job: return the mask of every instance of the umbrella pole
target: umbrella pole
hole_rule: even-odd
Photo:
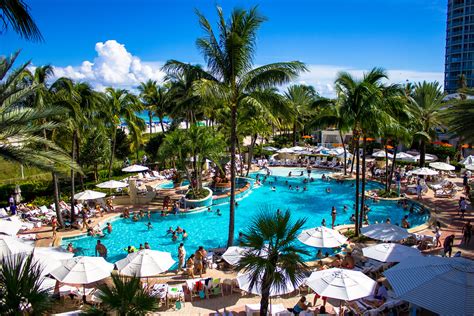
[[[85,284],[83,284],[83,303],[86,304],[86,297],[85,288]]]

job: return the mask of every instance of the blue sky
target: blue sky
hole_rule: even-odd
[[[51,64],[57,67],[57,75],[70,75],[76,79],[90,81],[99,88],[109,84],[125,86],[133,85],[135,81],[148,77],[160,79],[159,65],[171,58],[189,62],[204,63],[195,46],[195,39],[201,35],[194,10],[198,9],[211,19],[215,18],[215,5],[221,5],[226,13],[234,7],[247,8],[258,4],[260,12],[268,18],[258,34],[257,64],[288,60],[301,60],[309,65],[311,71],[298,80],[314,85],[325,94],[331,94],[331,83],[338,70],[348,70],[358,74],[377,65],[389,70],[393,81],[416,80],[442,80],[444,60],[446,0],[294,0],[226,1],[186,0],[128,0],[26,0],[46,40],[42,43],[28,43],[10,31],[0,37],[0,54],[8,54],[18,49],[22,49],[21,57],[22,61],[31,59],[34,65]],[[128,79],[120,81],[120,76]]]

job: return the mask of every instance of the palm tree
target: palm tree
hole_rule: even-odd
[[[136,97],[124,89],[119,89],[107,88],[105,95],[105,103],[104,101],[105,108],[103,112],[107,124],[110,129],[112,148],[109,164],[108,177],[111,178],[112,174],[113,159],[114,159],[116,143],[116,132],[118,127],[121,123],[122,119],[127,126],[127,127],[135,142],[140,141],[141,132],[145,126],[145,122],[135,114],[142,109],[142,105],[138,102]]]
[[[289,280],[296,287],[300,285],[308,269],[301,255],[308,255],[308,253],[295,242],[298,234],[306,222],[306,219],[300,219],[295,222],[291,222],[291,212],[288,210],[281,214],[277,213],[269,207],[263,207],[260,213],[252,219],[245,233],[243,234],[242,245],[249,248],[237,265],[236,270],[245,272],[250,274],[250,287],[259,286],[261,291],[260,315],[267,315],[271,287],[275,287],[284,289]]]
[[[4,28],[10,27],[23,38],[34,41],[42,41],[43,39],[41,33],[33,19],[28,11],[29,11],[28,7],[23,0],[2,0],[0,3],[0,19]]]
[[[370,132],[377,129],[375,125],[383,124],[380,120],[384,110],[380,107],[383,96],[383,87],[381,80],[386,79],[387,75],[385,71],[378,68],[374,68],[369,72],[364,74],[362,79],[358,80],[348,73],[344,72],[339,73],[336,80],[336,88],[337,94],[341,107],[341,114],[348,117],[351,122],[353,136],[356,141],[356,182],[355,205],[355,214],[356,218],[355,227],[355,232],[358,236],[363,211],[365,192],[365,156],[366,140]],[[363,141],[362,172],[362,186],[361,211],[359,214],[359,198],[360,176],[360,159],[359,150],[361,137]]]
[[[433,82],[429,83],[425,81],[416,84],[412,95],[409,100],[409,109],[413,119],[412,123],[414,139],[419,141],[420,147],[420,160],[419,165],[423,167],[425,163],[426,143],[432,139],[436,134],[436,130],[442,126],[442,110],[445,105],[443,101],[444,95],[438,82]]]
[[[142,82],[138,88],[144,107],[148,110],[149,122],[150,134],[152,134],[152,122],[153,114],[156,114],[159,118],[162,131],[164,132],[163,120],[166,115],[170,109],[171,102],[167,88],[163,86],[159,86],[156,81],[150,80],[146,82]]]
[[[285,97],[289,105],[293,110],[292,122],[293,132],[293,146],[296,146],[297,138],[297,129],[303,125],[303,117],[308,113],[309,107],[314,101],[316,95],[316,92],[312,86],[297,84],[299,85],[291,85],[284,94]]]
[[[204,32],[204,36],[196,40],[197,46],[204,56],[209,72],[213,77],[212,79],[202,79],[195,84],[196,93],[208,100],[218,100],[221,105],[230,109],[230,147],[231,165],[230,216],[229,225],[228,246],[232,245],[234,236],[235,190],[236,168],[237,122],[238,108],[261,103],[262,108],[270,96],[260,91],[288,82],[296,77],[300,71],[306,70],[304,64],[296,61],[292,62],[275,63],[253,68],[255,54],[257,30],[265,20],[258,12],[256,8],[248,10],[234,9],[228,21],[226,21],[222,9],[217,7],[218,19],[218,34],[214,31],[206,17],[197,11],[200,25]]]
[[[311,123],[310,121],[310,126],[321,128],[333,127],[338,129],[341,141],[344,151],[344,175],[348,174],[347,173],[347,151],[344,137],[344,133],[350,131],[352,127],[352,120],[351,116],[344,115],[342,106],[338,102],[338,100],[333,100],[322,98],[313,103],[313,106],[319,110],[313,117]]]
[[[466,96],[460,100],[451,100],[447,102],[446,107],[443,111],[442,115],[442,119],[449,131],[458,135],[467,143],[474,143],[474,91],[471,89],[465,89],[460,91]]]
[[[149,295],[147,291],[142,287],[140,278],[134,277],[125,277],[114,273],[111,276],[113,287],[105,284],[99,286],[98,289],[102,292],[99,297],[102,301],[102,304],[116,313],[121,316],[130,315],[145,315],[158,309],[158,302],[156,298]]]
[[[38,264],[33,262],[32,255],[27,256],[19,255],[5,257],[1,262],[2,268],[0,271],[0,295],[2,298],[0,301],[0,309],[3,315],[41,315],[49,308],[50,304],[48,289],[41,289],[41,283],[43,282],[42,269]]]

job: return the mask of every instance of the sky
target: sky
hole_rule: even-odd
[[[34,43],[23,40],[10,30],[0,34],[0,55],[8,55],[21,48],[20,62],[31,61],[34,66],[49,64],[55,66],[55,77],[68,76],[79,81],[88,81],[99,90],[109,86],[133,89],[142,81],[149,79],[162,80],[163,76],[160,68],[166,60],[172,59],[205,65],[204,61],[195,44],[196,39],[203,34],[198,24],[195,10],[200,10],[215,26],[216,6],[221,6],[227,16],[233,8],[249,8],[257,6],[260,13],[268,19],[258,32],[255,65],[281,61],[299,60],[307,64],[309,71],[301,75],[295,82],[314,85],[321,95],[334,96],[333,81],[339,71],[348,71],[357,76],[374,67],[382,67],[388,71],[391,82],[402,83],[406,81],[443,81],[446,16],[447,0],[231,0],[67,0],[25,0],[44,37],[44,42]]]

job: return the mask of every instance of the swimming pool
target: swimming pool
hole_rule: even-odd
[[[307,218],[305,228],[320,226],[323,217],[329,227],[331,223],[331,207],[335,206],[337,210],[336,224],[345,224],[350,223],[350,217],[353,212],[354,189],[352,181],[347,181],[342,184],[338,184],[334,182],[327,183],[321,179],[323,173],[328,174],[327,171],[312,170],[312,176],[316,180],[307,184],[308,191],[302,192],[303,176],[287,177],[289,168],[272,168],[272,173],[277,176],[270,176],[264,184],[242,194],[237,198],[238,202],[235,213],[235,228],[236,240],[239,231],[245,230],[251,217],[259,212],[263,208],[268,207],[272,209],[291,210],[293,220],[300,218]],[[149,219],[145,218],[138,222],[133,222],[129,219],[118,218],[112,222],[113,233],[100,239],[108,249],[109,254],[107,261],[114,262],[126,256],[126,249],[129,244],[138,247],[148,241],[152,249],[170,252],[176,260],[177,254],[177,248],[181,240],[174,242],[166,234],[166,230],[171,226],[175,229],[178,225],[187,231],[189,238],[183,242],[188,254],[192,253],[201,245],[207,248],[223,247],[226,245],[229,216],[228,215],[228,199],[216,200],[211,213],[206,211],[188,214],[172,215],[161,217],[157,214],[152,214],[153,229],[148,230],[146,224]],[[392,223],[400,223],[403,216],[408,214],[410,225],[415,226],[424,223],[427,219],[428,215],[421,216],[408,213],[398,206],[396,201],[381,201],[377,203],[367,201],[370,208],[369,219],[372,223],[376,221],[383,222],[387,218],[391,218]],[[71,238],[64,238],[62,244],[73,243],[74,247],[80,248],[80,254],[93,256],[97,237],[80,236]],[[306,247],[312,254],[305,259],[310,260],[315,258],[317,249],[310,247]],[[379,183],[367,182],[367,190],[381,187]],[[297,185],[301,188],[298,192],[288,189],[290,183],[294,189]],[[291,168],[293,173],[303,170],[306,175],[305,168]],[[222,216],[217,216],[214,210],[221,209]],[[342,211],[345,204],[350,209],[346,212]],[[331,193],[326,193],[327,187],[331,187]],[[272,185],[276,187],[276,191],[271,190]]]
[[[173,181],[168,181],[157,185],[156,188],[157,189],[173,189],[174,187],[174,185]],[[183,180],[183,183],[182,181],[181,186],[184,186],[189,185],[189,181],[187,180]]]

